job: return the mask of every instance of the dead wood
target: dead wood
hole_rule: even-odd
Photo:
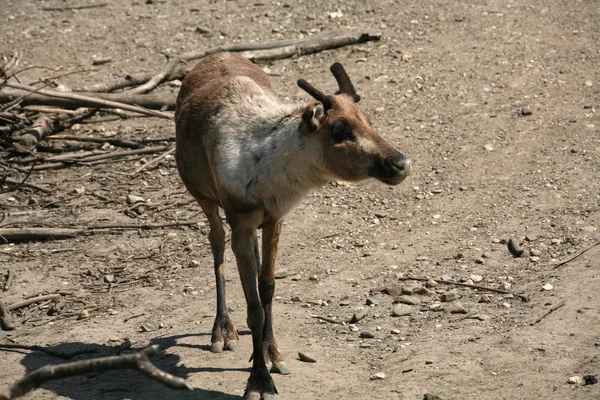
[[[339,320],[332,318],[321,316],[314,315],[311,317],[327,322],[337,324],[347,324],[351,323],[353,324],[358,322],[365,318],[368,314],[369,312],[368,308],[357,313],[354,313],[352,317],[343,320]]]
[[[78,94],[67,92],[60,92],[49,90],[39,89],[26,85],[10,82],[4,82],[3,85],[16,89],[30,92],[31,94],[21,100],[21,105],[38,105],[55,106],[69,108],[91,107],[92,108],[115,108],[135,112],[140,114],[172,120],[173,117],[164,113],[149,108],[161,109],[165,108],[170,109],[174,109],[175,105],[175,95],[148,95],[96,93],[88,95],[82,93]],[[13,101],[18,97],[13,93],[8,92],[0,92],[0,103],[5,103]],[[143,107],[136,106],[131,104],[138,104]]]
[[[331,37],[317,38],[297,44],[267,50],[253,51],[248,51],[241,53],[242,56],[254,62],[275,60],[292,57],[296,55],[301,56],[306,55],[359,43],[363,43],[368,41],[379,40],[381,37],[381,33],[368,33],[354,32],[356,33],[343,34]]]
[[[36,106],[29,106],[25,107],[21,107],[21,110],[25,111],[29,111],[43,113],[60,114],[64,114],[68,115],[73,116],[78,114],[78,111],[74,110],[70,110],[52,107]]]
[[[155,164],[170,154],[171,154],[176,151],[175,147],[172,147],[172,148],[166,151],[158,157],[144,164],[140,167],[138,168],[134,171],[129,174],[131,175],[135,175],[150,166]]]
[[[566,304],[566,301],[564,300],[553,306],[547,311],[542,315],[534,321],[530,323],[530,326],[532,326],[538,323],[544,318],[553,312],[562,307]]]
[[[58,11],[77,10],[95,8],[103,7],[107,5],[109,3],[104,2],[102,3],[93,4],[85,5],[72,6],[54,7],[45,7],[41,8],[41,10],[46,11]]]
[[[16,329],[15,328],[15,327],[11,317],[10,312],[4,301],[0,297],[0,328],[3,330],[7,330],[7,331]]]
[[[509,294],[519,298],[527,303],[529,300],[528,296],[511,292],[505,290],[476,285],[459,282],[443,280],[433,278],[436,282],[450,285],[454,285],[472,288],[475,289],[494,292],[504,294]],[[422,281],[427,282],[432,278],[407,277],[402,278],[398,279],[404,281],[411,280]]]
[[[101,143],[108,143],[114,146],[126,148],[136,149],[142,147],[141,143],[119,139],[107,138],[83,137],[72,135],[53,135],[46,137],[46,140],[63,140],[84,142]]]
[[[299,39],[283,40],[264,43],[237,43],[218,46],[202,50],[193,51],[182,54],[178,57],[184,61],[188,61],[202,58],[214,53],[223,52],[257,52],[261,50],[279,49],[269,54],[276,54],[275,58],[270,58],[274,55],[266,56],[270,53],[265,53],[264,59],[257,56],[256,60],[278,59],[283,58],[281,49],[286,48],[287,50],[283,52],[288,57],[295,55],[299,49],[306,49],[300,51],[300,54],[309,54],[320,51],[373,40],[380,40],[381,33],[374,33],[352,32],[353,33],[335,34],[328,33],[311,37]],[[247,53],[249,59],[255,60],[256,59],[250,56],[252,53]],[[309,51],[310,47],[315,51]],[[290,50],[294,47],[294,51]]]
[[[153,73],[140,74],[128,75],[123,78],[120,78],[112,81],[72,87],[71,90],[75,92],[103,92],[107,93],[126,88],[144,84],[152,79],[156,75]],[[189,71],[189,68],[182,66],[178,66],[173,72],[164,79],[164,81],[169,81],[177,79],[183,79]]]
[[[50,132],[52,131],[54,124],[54,120],[46,115],[41,114],[35,121],[32,127],[25,130],[24,132],[17,136],[13,137],[13,140],[19,142],[19,143],[32,149],[36,147],[40,140]]]
[[[149,81],[142,85],[123,93],[127,94],[143,94],[148,93],[153,90],[169,76],[173,73],[181,61],[179,57],[172,57],[163,68],[159,73],[152,77]]]
[[[27,180],[33,171],[33,167],[35,167],[36,160],[34,162],[24,178],[20,181],[16,182],[17,183],[13,186],[6,189],[0,190],[0,194],[18,190],[20,187],[25,185]],[[3,181],[6,182],[5,178]]]
[[[8,400],[20,397],[37,387],[44,382],[54,379],[60,379],[95,372],[97,373],[111,370],[128,369],[136,370],[150,378],[174,389],[192,389],[184,379],[174,376],[159,369],[150,362],[149,357],[157,353],[158,349],[158,345],[152,345],[137,353],[125,355],[105,357],[50,366],[50,365],[42,367],[30,373],[14,384],[0,393],[0,400]]]
[[[184,222],[150,224],[102,224],[92,225],[82,228],[0,228],[0,238],[7,243],[35,241],[52,240],[60,240],[72,238],[83,235],[87,235],[97,233],[94,231],[103,230],[123,230],[138,229],[145,230],[166,228],[171,227],[192,226],[198,223],[194,221],[184,221]]]
[[[60,162],[37,165],[33,167],[34,171],[57,169],[66,167],[70,165],[93,165],[98,164],[97,161],[106,160],[144,154],[152,154],[169,149],[172,146],[162,146],[160,147],[153,147],[124,151],[116,151],[99,155],[97,154],[84,157],[65,158],[61,158]],[[22,172],[24,170],[19,168]]]
[[[50,300],[54,300],[60,298],[61,294],[56,293],[58,294],[53,294],[43,295],[24,300],[20,302],[9,305],[7,307],[8,310],[11,311],[39,302]]]
[[[15,276],[13,269],[10,267],[8,267],[6,280],[4,286],[3,290],[6,291],[8,291],[11,287],[14,280],[14,274]]]
[[[582,250],[576,254],[561,262],[560,262],[554,266],[554,268],[558,268],[570,262],[579,257],[593,248],[599,245],[600,245],[600,241],[597,242]]]
[[[0,238],[7,243],[21,242],[45,240],[57,240],[73,238],[82,233],[82,229],[50,228],[2,228],[0,231]]]

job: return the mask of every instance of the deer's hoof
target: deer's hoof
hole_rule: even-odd
[[[291,371],[284,362],[273,362],[270,369],[270,372],[274,373],[278,373],[282,375],[287,375],[291,374]]]

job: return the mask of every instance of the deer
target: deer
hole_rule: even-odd
[[[334,63],[330,69],[340,89],[328,96],[303,79],[297,81],[298,86],[315,100],[302,104],[289,104],[282,102],[272,89],[269,79],[261,68],[239,55],[232,53],[217,53],[204,58],[190,71],[182,82],[176,103],[176,164],[183,183],[205,214],[210,228],[208,237],[213,257],[216,282],[216,315],[211,334],[211,351],[215,353],[237,350],[238,334],[226,306],[224,268],[225,232],[219,210],[223,210],[231,232],[231,242],[247,306],[247,323],[252,335],[252,365],[244,396],[246,400],[275,399],[277,391],[270,373],[291,374],[281,354],[273,333],[272,301],[275,288],[275,264],[284,216],[309,193],[333,180],[357,182],[371,177],[389,185],[398,185],[410,174],[412,163],[374,131],[370,119],[357,108],[360,98],[341,63]],[[261,252],[257,236],[259,228],[262,232]]]

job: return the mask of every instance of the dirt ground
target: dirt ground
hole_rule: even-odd
[[[18,75],[23,83],[83,68],[87,71],[54,80],[63,86],[106,81],[130,73],[159,71],[165,61],[164,53],[175,54],[225,43],[278,40],[337,30],[381,30],[382,40],[260,65],[269,73],[275,90],[291,102],[308,98],[294,83],[302,76],[321,89],[333,90],[336,84],[328,69],[333,62],[342,61],[362,96],[361,108],[369,114],[377,131],[413,161],[413,175],[393,189],[375,181],[356,184],[332,183],[309,196],[285,219],[277,267],[288,276],[277,280],[274,331],[293,374],[273,376],[282,399],[422,399],[426,392],[447,399],[600,399],[600,385],[568,384],[569,377],[600,374],[600,245],[558,268],[554,265],[600,240],[600,23],[598,1],[437,1],[414,2],[383,0],[356,2],[300,0],[267,1],[110,1],[106,7],[49,12],[42,8],[94,2],[1,0],[0,54],[22,51],[22,66],[63,67],[57,73],[36,67]],[[231,313],[241,335],[239,352],[210,353],[210,334],[216,306],[212,264],[204,215],[183,188],[172,157],[133,176],[126,175],[155,155],[140,160],[36,172],[28,180],[52,191],[48,194],[26,188],[0,195],[0,206],[6,215],[0,226],[86,226],[99,223],[169,223],[194,220],[195,225],[148,230],[105,231],[68,240],[0,245],[0,287],[9,266],[16,275],[11,289],[0,294],[8,305],[40,293],[64,293],[59,303],[42,303],[14,313],[17,330],[0,333],[0,342],[50,346],[68,350],[95,349],[98,353],[77,355],[74,360],[114,354],[120,349],[159,344],[164,352],[152,359],[160,368],[186,379],[195,388],[188,393],[167,389],[133,371],[109,372],[48,383],[24,397],[28,399],[240,399],[248,376],[251,341],[245,319],[246,308],[231,250],[226,251],[228,296]],[[136,118],[75,126],[71,134],[173,143],[174,124],[164,119]],[[381,290],[402,286],[409,292],[425,282],[399,280],[408,276],[441,278],[499,288],[529,296],[529,303],[513,296],[442,284],[417,298],[408,316],[392,317],[395,299]],[[5,387],[37,367],[64,361],[38,352],[0,350],[0,387]],[[354,326],[331,324],[312,317],[346,318],[368,306],[370,314]],[[150,201],[142,215],[125,214],[128,194]],[[530,255],[514,259],[503,242],[515,236]],[[318,360],[314,364],[300,362],[298,352],[308,352]],[[443,309],[461,303],[465,314],[449,313]],[[457,291],[457,301],[441,302],[447,291]],[[112,57],[111,63],[92,66],[93,58]],[[566,303],[537,323],[533,322],[562,301]],[[68,317],[88,308],[89,319]],[[164,85],[158,90],[176,92],[177,86]],[[365,330],[375,338],[360,338]]]

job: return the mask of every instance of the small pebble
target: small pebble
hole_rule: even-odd
[[[355,332],[359,330],[359,328],[354,324],[349,324],[348,326],[349,330]]]
[[[414,288],[410,287],[402,287],[402,293],[400,294],[412,296],[415,292],[414,293]]]
[[[503,307],[507,308],[511,308],[511,304],[507,302],[503,302],[502,305]]]
[[[89,318],[89,311],[85,309],[81,311],[77,317],[78,320],[87,319]]]
[[[376,373],[369,379],[374,380],[382,380],[386,378],[386,377],[385,373],[381,372],[377,372],[379,373]]]
[[[537,249],[530,249],[530,252],[531,256],[539,257],[541,255],[541,251]]]
[[[582,377],[578,376],[573,376],[569,378],[568,381],[569,384],[581,384],[583,380]]]
[[[105,282],[110,283],[111,283],[115,282],[115,278],[114,275],[110,274],[105,276],[104,277]]]
[[[366,305],[376,305],[378,304],[378,300],[376,298],[372,297],[368,297],[366,300]]]
[[[526,235],[525,239],[530,242],[532,242],[536,240],[537,240],[537,236],[532,234],[528,235]]]
[[[478,301],[480,303],[490,303],[493,299],[493,295],[489,294],[485,294],[481,295]]]
[[[130,204],[134,204],[140,202],[145,202],[145,201],[142,197],[135,195],[133,195],[131,194],[127,196],[127,203]]]
[[[448,291],[450,292],[446,292],[440,295],[440,301],[445,302],[450,302],[454,301],[458,299],[458,293],[453,291]]]
[[[415,310],[414,308],[408,305],[404,304],[400,304],[396,306],[395,306],[393,310],[392,311],[392,315],[398,317],[411,315]]]
[[[403,288],[398,286],[395,286],[391,287],[386,287],[384,290],[385,293],[393,297],[396,297],[402,294],[403,290]]]
[[[399,303],[411,305],[416,305],[420,303],[420,299],[414,296],[402,295],[403,296],[399,296],[394,299],[394,303]]]
[[[451,304],[444,308],[444,311],[448,313],[457,314],[463,314],[467,313],[467,311],[465,307],[460,303],[458,302],[454,302],[456,303]]]
[[[318,361],[313,356],[307,353],[303,352],[298,352],[298,357],[300,361],[311,363],[315,363]]]
[[[140,329],[141,327],[142,332],[151,332],[156,330],[158,328],[152,324],[148,322],[145,322],[141,324]]]
[[[200,264],[198,260],[191,260],[188,265],[189,268],[195,268],[199,267]]]
[[[397,335],[395,334],[400,334],[401,332],[401,331],[397,329],[393,329],[392,328],[391,333]]]
[[[288,277],[290,274],[288,270],[282,269],[283,270],[276,271],[274,275],[274,278],[277,279],[282,279]]]
[[[555,245],[560,244],[561,242],[561,240],[557,238],[553,238],[552,240],[551,238],[551,243]]]
[[[519,257],[522,255],[523,251],[520,246],[519,241],[515,238],[510,238],[507,244],[508,249],[510,252],[514,257]]]
[[[598,378],[594,375],[585,375],[584,377],[583,375],[584,385],[590,385],[597,384],[598,382]]]
[[[529,260],[532,262],[539,262],[540,258],[541,257],[536,256],[533,256],[529,257]]]
[[[477,264],[484,264],[485,262],[486,261],[482,258],[477,258],[473,261]]]
[[[551,291],[553,289],[553,285],[549,283],[547,283],[543,285],[542,288],[545,291]]]
[[[362,331],[359,336],[361,337],[359,338],[370,339],[371,339],[375,337],[374,333],[373,333],[369,331]]]
[[[429,279],[426,283],[426,287],[429,288],[434,288],[438,286],[438,284],[435,280],[431,279]]]
[[[423,398],[423,400],[443,400],[438,395],[432,394],[425,394]]]
[[[529,116],[532,115],[533,112],[532,111],[529,107],[522,107],[521,111],[521,115],[525,116]]]
[[[483,276],[475,274],[471,275],[470,274],[470,278],[473,282],[474,283],[479,283],[483,281]]]

